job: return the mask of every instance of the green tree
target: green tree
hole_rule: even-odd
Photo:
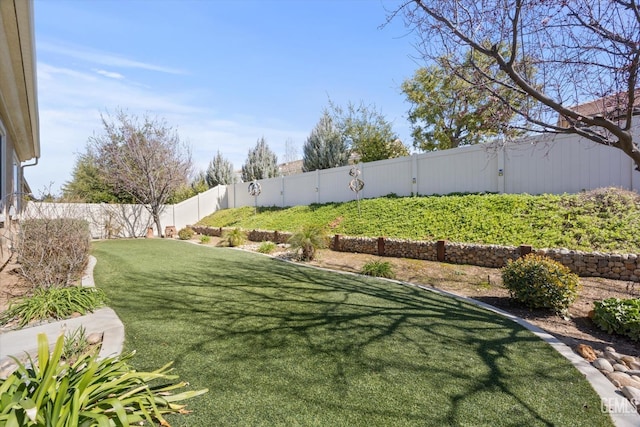
[[[64,183],[62,187],[62,194],[63,200],[90,203],[123,203],[130,202],[130,198],[125,197],[117,194],[114,188],[107,183],[100,173],[95,155],[89,151],[79,155],[74,166],[71,180]]]
[[[349,102],[346,108],[337,105],[330,101],[331,114],[335,124],[342,136],[350,142],[350,148],[352,153],[357,155],[362,162],[368,162],[410,155],[408,149],[400,140],[394,131],[391,124],[382,113],[378,111],[375,105],[366,105],[362,102],[357,106]]]
[[[333,120],[328,111],[325,110],[322,116],[303,145],[303,171],[305,172],[330,168],[347,165],[349,158],[349,149],[345,139],[334,125]]]
[[[483,74],[490,72],[488,63],[480,57],[474,60],[475,67],[482,67],[477,71],[472,64],[471,57],[461,66],[454,68],[445,57],[440,57],[435,65],[418,69],[413,77],[404,81],[401,87],[407,99],[412,105],[408,118],[412,126],[413,146],[424,151],[442,150],[467,145],[478,144],[498,135],[513,138],[522,132],[518,129],[509,127],[510,122],[515,116],[515,111],[507,108],[493,96],[489,96],[481,86],[479,80]],[[506,88],[495,87],[495,91],[504,99],[511,99],[512,104],[520,106],[526,101],[523,96]]]
[[[241,169],[242,180],[246,183],[255,179],[259,180],[268,178],[277,177],[279,172],[277,156],[271,151],[263,136],[257,142],[255,147],[249,150],[247,158]]]
[[[207,185],[211,188],[220,185],[227,185],[235,183],[235,177],[232,163],[223,157],[219,150],[214,157],[209,163],[205,177]]]
[[[138,204],[144,205],[151,215],[156,226],[158,235],[163,235],[160,216],[170,197],[179,189],[187,183],[192,170],[191,153],[189,147],[182,143],[176,131],[162,119],[154,118],[145,115],[142,120],[119,109],[115,116],[103,115],[102,120],[105,132],[89,138],[90,150],[95,153],[96,163],[101,178],[119,194],[125,194]]]
[[[577,135],[602,145],[619,149],[632,159],[640,171],[640,147],[636,133],[632,129],[637,120],[640,90],[640,4],[637,0],[589,1],[537,1],[515,0],[506,2],[466,0],[413,0],[404,2],[389,12],[389,19],[400,15],[416,37],[421,54],[428,63],[446,56],[447,73],[456,74],[460,66],[469,61],[469,51],[473,52],[471,65],[478,76],[474,89],[482,90],[486,99],[492,98],[506,110],[516,111],[517,118],[511,126],[531,132]],[[517,96],[503,97],[505,89]],[[526,96],[527,102],[522,103],[520,96]]]

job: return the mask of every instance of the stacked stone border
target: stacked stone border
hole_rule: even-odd
[[[640,282],[640,259],[638,254],[618,254],[569,250],[564,248],[556,249],[534,249],[530,245],[510,246],[471,244],[450,242],[445,240],[433,241],[418,241],[380,237],[374,238],[345,236],[337,234],[331,238],[329,248],[335,251],[370,254],[380,256],[416,259],[443,262],[455,264],[464,264],[495,268],[501,268],[510,260],[514,260],[529,253],[543,255],[561,263],[582,277],[598,277],[636,282]],[[293,234],[288,232],[257,230],[247,231],[248,239],[255,242],[270,241],[277,243],[286,243]],[[221,227],[190,226],[196,233],[220,237],[226,229]]]

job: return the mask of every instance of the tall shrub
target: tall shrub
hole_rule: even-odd
[[[16,241],[17,260],[20,266],[19,272],[32,284],[34,288],[40,287],[67,286],[80,279],[88,263],[90,247],[90,237],[89,225],[87,221],[78,219],[57,217],[51,219],[45,216],[40,218],[27,218],[21,222],[20,233]]]

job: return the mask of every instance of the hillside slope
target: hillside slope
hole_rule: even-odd
[[[200,225],[286,231],[295,231],[303,224],[310,223],[324,225],[331,234],[374,237],[379,236],[424,240],[444,239],[457,242],[510,245],[529,244],[536,248],[565,248],[578,250],[625,253],[640,253],[640,197],[637,193],[609,188],[572,195],[536,195],[480,194],[397,198],[391,197],[361,200],[358,208],[358,202],[336,203],[285,208],[259,207],[257,215],[252,207],[221,210],[199,222]]]

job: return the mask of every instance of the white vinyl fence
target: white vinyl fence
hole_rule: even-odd
[[[635,191],[640,190],[640,172],[634,170],[634,164],[622,151],[596,144],[573,135],[552,136],[542,135],[499,147],[488,145],[478,145],[367,163],[356,165],[361,172],[359,177],[365,184],[359,198],[371,198],[394,194],[400,196],[487,192],[498,193],[561,194],[606,187],[617,187]],[[162,227],[173,226],[179,229],[192,224],[220,209],[255,205],[283,207],[355,200],[356,194],[349,189],[351,165],[335,168],[261,180],[261,194],[255,198],[248,193],[248,182],[216,187],[178,204],[166,206],[161,218]],[[116,205],[58,204],[62,210],[77,212],[72,216],[87,218],[91,222],[93,237],[122,236],[144,236],[153,222],[144,207],[129,205]]]

